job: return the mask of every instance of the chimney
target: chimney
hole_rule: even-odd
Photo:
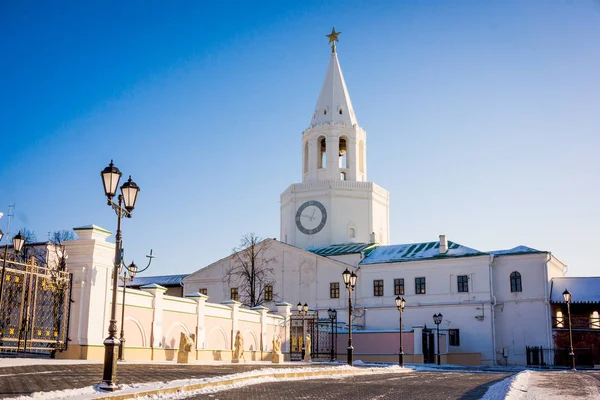
[[[443,235],[439,235],[439,240],[440,244],[439,246],[440,254],[446,254],[448,250],[448,243],[446,237],[446,235],[442,234]]]

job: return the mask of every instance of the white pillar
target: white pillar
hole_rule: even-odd
[[[162,341],[163,333],[163,298],[164,294],[168,289],[164,287],[156,284],[151,284],[140,287],[141,290],[149,292],[154,296],[152,304],[153,308],[153,317],[151,335],[151,348],[164,348]]]
[[[417,327],[413,327],[414,335],[413,334],[414,346],[414,354],[417,355],[422,355],[422,333],[423,329],[422,325]]]
[[[239,329],[238,318],[239,320],[239,308],[242,304],[240,302],[233,300],[227,300],[220,303],[226,305],[231,308],[231,327],[230,342],[230,346],[232,351],[234,350],[235,338],[236,334]],[[243,331],[242,334],[243,337]]]
[[[260,312],[261,316],[261,330],[260,341],[261,339],[260,348],[261,351],[267,351],[267,342],[268,344],[267,335],[267,313],[270,309],[261,305],[251,308],[255,311]]]
[[[197,301],[197,306],[196,310],[197,314],[196,343],[196,349],[205,349],[206,332],[205,325],[205,311],[206,301],[208,300],[208,296],[198,292],[194,293],[185,295],[185,297]]]
[[[71,310],[70,314],[69,335],[71,349],[67,350],[68,358],[92,358],[101,359],[105,350],[99,348],[103,346],[103,341],[108,335],[108,328],[112,287],[112,277],[114,254],[114,244],[106,241],[111,233],[95,225],[73,228],[78,236],[77,240],[64,242],[66,252],[68,255],[67,270],[73,274],[73,285]],[[94,351],[88,351],[90,346],[95,347]]]
[[[281,302],[276,304],[277,310],[277,314],[278,314],[284,317],[284,334],[282,338],[282,352],[286,353],[290,353],[290,321],[292,304],[285,302]]]

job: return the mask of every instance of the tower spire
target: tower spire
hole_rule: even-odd
[[[339,42],[338,37],[341,33],[342,32],[335,32],[335,28],[333,26],[331,34],[325,36],[329,38],[329,44],[332,44],[332,53],[336,53],[336,47],[335,42]]]

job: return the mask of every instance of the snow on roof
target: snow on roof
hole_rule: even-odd
[[[177,286],[182,285],[182,280],[189,274],[182,274],[180,275],[151,276],[136,277],[131,281],[127,283],[127,287],[139,287],[147,285],[155,284],[167,287],[168,286]]]
[[[525,254],[545,253],[542,251],[528,247],[523,245],[518,246],[511,249],[501,250],[489,251],[490,254],[493,254],[497,256],[502,255]]]
[[[448,241],[448,251],[444,254],[440,254],[439,248],[440,242],[433,242],[380,246],[371,251],[360,263],[362,265],[384,263],[414,261],[428,259],[459,257],[486,255],[486,253],[464,246],[454,242]]]
[[[344,244],[338,244],[324,247],[316,248],[312,248],[306,249],[315,254],[323,256],[332,256],[339,255],[354,254],[363,252],[367,252],[371,250],[378,245],[374,243],[348,243]]]
[[[556,303],[565,303],[562,294],[566,288],[571,294],[571,303],[600,303],[600,277],[558,277],[552,279],[551,292],[551,302]]]

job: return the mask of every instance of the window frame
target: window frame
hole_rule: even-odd
[[[340,296],[340,283],[338,282],[330,282],[330,298],[339,298]]]
[[[237,287],[233,287],[231,288],[230,289],[230,299],[235,301],[239,301],[239,291]]]
[[[201,294],[206,295],[207,295],[207,288],[199,288],[198,292]]]
[[[373,280],[373,296],[377,297],[381,297],[384,296],[384,280],[382,279],[375,279],[377,280]]]
[[[264,298],[265,301],[273,301],[273,286],[271,285],[265,285]]]
[[[415,277],[415,294],[426,294],[426,278],[424,277]],[[420,287],[423,290],[419,290]],[[422,282],[418,281],[421,280],[422,280]]]
[[[449,346],[460,346],[460,330],[458,329],[448,329],[448,342]]]
[[[398,296],[398,295],[402,296],[405,295],[405,287],[404,278],[395,278],[394,281],[394,295]]]
[[[469,291],[469,279],[468,275],[464,274],[462,275],[457,275],[457,292],[462,293],[468,293]]]
[[[510,275],[510,283],[511,293],[515,293],[522,292],[522,275],[517,271],[513,271]]]

